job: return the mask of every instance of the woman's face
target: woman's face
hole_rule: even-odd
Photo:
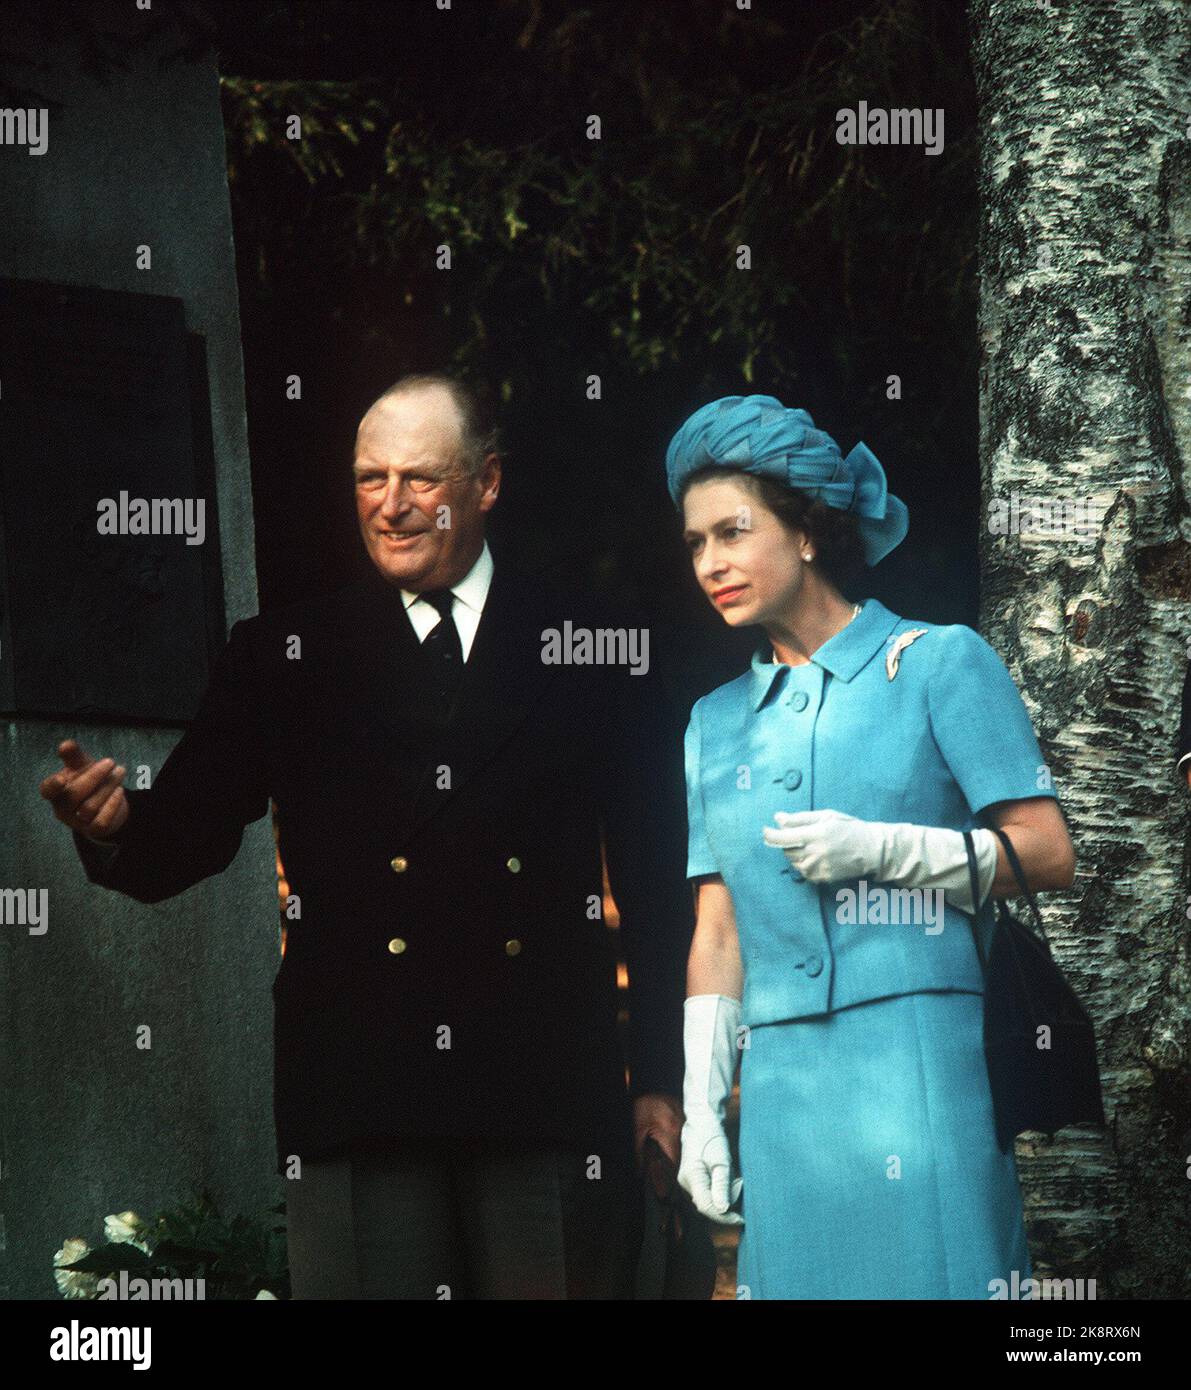
[[[691,553],[696,577],[711,603],[731,626],[758,625],[787,614],[797,599],[804,580],[805,566],[800,556],[808,541],[805,533],[791,532],[747,486],[734,480],[710,479],[692,484],[684,496],[684,537]]]

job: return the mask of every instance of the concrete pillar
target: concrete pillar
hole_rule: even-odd
[[[226,1210],[257,1215],[283,1195],[274,1167],[271,1102],[271,982],[278,961],[279,937],[271,832],[267,817],[249,828],[233,866],[169,902],[147,907],[88,884],[68,833],[37,794],[38,781],[58,765],[54,747],[63,737],[77,736],[89,752],[159,769],[180,729],[83,725],[21,716],[0,723],[0,888],[48,889],[49,927],[42,936],[10,924],[0,929],[0,1298],[56,1297],[51,1257],[69,1235],[101,1243],[103,1215],[131,1208],[146,1216],[204,1185]],[[53,46],[21,47],[27,33],[9,30],[3,47],[37,62],[5,61],[5,89],[29,88],[52,99],[47,153],[0,147],[0,275],[182,298],[188,329],[206,336],[226,624],[256,611],[253,529],[236,284],[217,69],[213,55],[157,63],[181,44],[168,31],[122,54],[129,66],[102,81],[81,71],[79,50],[60,27]],[[161,18],[129,7],[124,17],[131,35]],[[152,271],[137,270],[134,249],[143,242],[153,247]],[[135,1031],[144,1023],[152,1029],[152,1049],[138,1050]],[[127,654],[96,649],[95,662],[121,662]]]

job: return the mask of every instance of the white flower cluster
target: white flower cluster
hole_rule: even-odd
[[[60,1268],[79,1261],[92,1251],[86,1240],[79,1237],[65,1239],[63,1246],[54,1256],[54,1276],[59,1292],[64,1298],[79,1299],[96,1299],[99,1278],[97,1274]],[[134,1211],[126,1211],[117,1215],[109,1215],[104,1218],[104,1237],[107,1242],[132,1244],[147,1254],[152,1253],[145,1239],[146,1225]]]
[[[99,1274],[61,1268],[81,1261],[92,1249],[82,1237],[66,1238],[62,1247],[54,1256],[54,1276],[61,1297],[72,1299],[94,1299],[98,1298]],[[145,1238],[148,1232],[147,1224],[132,1210],[104,1217],[104,1237],[107,1242],[116,1244],[127,1243],[135,1246],[147,1255],[152,1253],[150,1246]],[[266,1289],[260,1289],[255,1299],[278,1301],[275,1295]]]

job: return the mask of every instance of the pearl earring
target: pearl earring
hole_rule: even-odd
[[[813,556],[809,553],[804,552],[802,556],[803,560],[808,562],[812,560]]]

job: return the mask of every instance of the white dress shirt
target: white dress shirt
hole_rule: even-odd
[[[460,637],[463,659],[467,660],[474,641],[493,572],[493,561],[485,539],[480,555],[468,573],[450,589],[454,597],[451,613]],[[440,616],[436,608],[415,592],[401,589],[407,613],[420,643],[424,640],[440,621]]]

